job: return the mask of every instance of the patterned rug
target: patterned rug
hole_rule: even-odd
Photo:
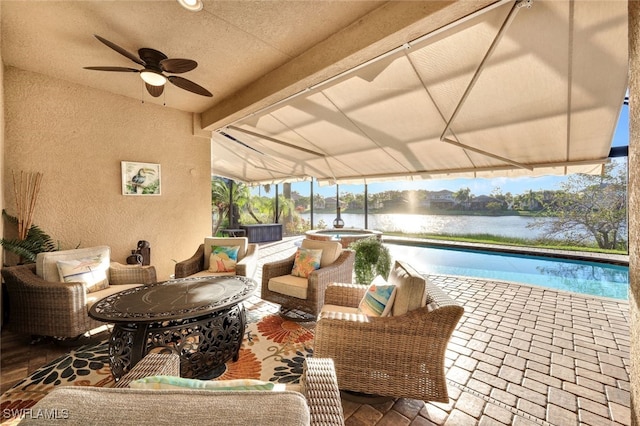
[[[224,372],[213,380],[248,378],[281,383],[298,383],[305,358],[313,355],[313,323],[304,323],[288,321],[277,314],[277,306],[252,297],[245,305],[247,312],[247,326],[237,362],[230,361],[226,363]],[[12,413],[24,412],[42,398],[56,386],[83,386],[110,387],[115,384],[108,362],[108,345],[106,341],[79,347],[42,367],[7,391],[0,398],[0,412],[2,412],[2,423],[9,422],[14,423],[20,419],[12,417]]]

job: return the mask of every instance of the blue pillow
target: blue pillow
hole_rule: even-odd
[[[358,310],[365,315],[372,317],[377,317],[388,316],[393,304],[396,292],[396,286],[392,284],[381,284],[383,285],[372,283],[360,303]]]

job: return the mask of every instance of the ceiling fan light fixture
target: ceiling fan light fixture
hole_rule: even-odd
[[[184,8],[190,11],[195,12],[202,10],[203,6],[203,1],[201,0],[177,0],[180,5]]]
[[[148,70],[144,70],[140,72],[141,78],[148,84],[154,86],[162,86],[166,84],[167,80],[165,76],[160,73]]]

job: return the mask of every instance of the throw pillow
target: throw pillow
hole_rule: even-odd
[[[295,255],[294,264],[291,275],[301,277],[307,278],[311,272],[320,268],[320,263],[322,255],[322,249],[309,249],[299,248]]]
[[[101,255],[73,260],[63,260],[57,261],[57,266],[61,281],[66,282],[83,282],[88,293],[94,292],[100,290],[105,289],[109,286],[107,275],[109,267],[109,258]]]
[[[388,316],[392,307],[396,292],[396,286],[391,284],[385,284],[381,285],[375,284],[371,284],[365,295],[361,301],[358,310],[365,315],[372,317],[379,317]]]
[[[129,385],[130,388],[145,389],[195,389],[225,391],[238,391],[261,390],[275,391],[284,390],[284,385],[279,385],[269,382],[251,379],[239,379],[215,381],[183,378],[174,376],[159,375],[157,376],[151,376],[132,381]]]
[[[212,246],[212,250],[209,261],[209,272],[235,272],[238,258],[239,246]]]

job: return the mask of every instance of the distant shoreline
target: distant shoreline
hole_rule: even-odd
[[[394,209],[377,209],[375,210],[369,210],[367,214],[403,214],[422,215],[445,216],[485,216],[489,217],[500,216],[512,216],[533,217],[540,216],[541,212],[507,210],[495,212],[491,212],[484,210],[440,210],[426,209],[409,211]],[[335,209],[314,209],[313,214],[336,214]],[[357,214],[364,215],[364,211],[347,210],[341,210],[341,214]],[[310,214],[310,209],[299,213],[302,214]]]

